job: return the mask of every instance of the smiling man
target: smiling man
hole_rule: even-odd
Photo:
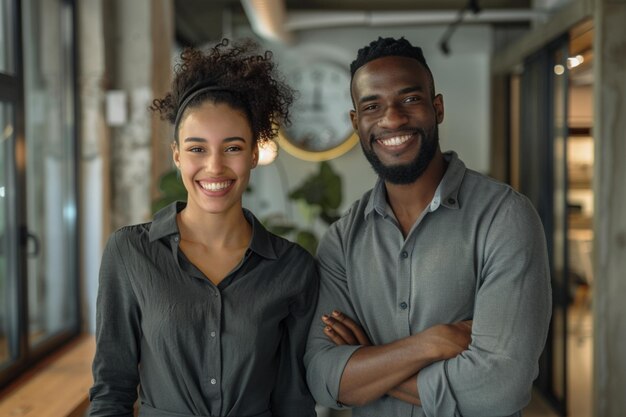
[[[405,39],[380,38],[361,49],[351,67],[352,123],[359,136],[364,154],[380,179],[326,234],[318,247],[321,281],[318,309],[319,324],[311,326],[305,359],[308,384],[317,401],[332,408],[353,407],[353,417],[408,416],[518,416],[530,398],[532,382],[538,374],[538,359],[545,343],[551,311],[551,293],[547,252],[541,222],[527,198],[505,185],[467,168],[454,152],[441,153],[437,128],[444,118],[443,95],[435,93],[434,78],[419,47],[414,47]]]

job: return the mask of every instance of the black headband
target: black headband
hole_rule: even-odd
[[[226,88],[216,85],[211,81],[203,81],[198,83],[197,83],[184,93],[182,97],[181,103],[178,108],[175,120],[174,127],[175,140],[178,142],[178,128],[181,121],[182,116],[186,108],[193,99],[199,95],[208,91],[231,91]]]

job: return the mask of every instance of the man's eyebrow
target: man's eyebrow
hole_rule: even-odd
[[[380,95],[368,95],[370,96],[365,96],[359,99],[359,104],[370,101],[376,100],[379,96]]]
[[[405,94],[413,92],[424,92],[424,88],[422,86],[416,85],[418,86],[410,86],[402,89],[397,92],[399,94]]]
[[[422,86],[416,85],[417,86],[412,86],[406,87],[401,89],[396,92],[397,95],[401,95],[414,92],[424,92],[425,90]],[[365,102],[373,101],[379,98],[379,95],[375,94],[365,96],[360,99],[359,99],[358,103],[361,104]]]

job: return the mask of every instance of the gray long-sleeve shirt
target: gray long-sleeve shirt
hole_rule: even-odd
[[[466,168],[455,153],[447,153],[448,167],[432,201],[405,239],[387,202],[382,180],[352,206],[348,213],[333,225],[321,241],[318,252],[321,281],[316,319],[336,308],[356,320],[365,330],[373,344],[380,345],[404,338],[437,324],[473,319],[472,340],[468,350],[455,358],[434,363],[419,372],[416,380],[423,407],[415,407],[388,396],[353,410],[353,417],[397,417],[502,416],[517,415],[530,398],[532,382],[538,373],[538,359],[545,343],[551,312],[551,291],[545,238],[539,218],[527,198],[505,185]],[[337,402],[341,375],[350,357],[359,346],[335,346],[323,333],[323,326],[319,320],[311,326],[305,359],[308,383],[317,401],[329,407],[341,407]]]
[[[107,244],[102,260],[97,306],[96,354],[93,364],[94,385],[90,391],[90,416],[130,416],[140,384],[141,417],[234,416],[270,417],[315,416],[314,402],[306,385],[302,359],[308,331],[317,298],[318,280],[313,257],[297,245],[267,232],[251,213],[244,210],[247,220],[253,225],[253,237],[243,260],[218,286],[213,285],[180,251],[176,214],[184,205],[170,205],[158,213],[152,223],[124,227],[112,235]]]

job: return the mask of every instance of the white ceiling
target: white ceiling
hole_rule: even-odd
[[[338,25],[350,22],[354,25],[366,14],[371,23],[371,16],[387,19],[385,24],[393,24],[395,18],[416,19],[421,15],[420,24],[429,23],[441,23],[440,19],[454,20],[460,11],[471,4],[470,0],[267,0],[272,6],[281,5],[286,13],[286,20],[293,24],[315,24],[312,16],[317,16],[313,12],[323,13],[322,19],[328,22],[335,18]],[[228,32],[228,25],[248,23],[250,13],[246,14],[240,0],[174,0],[176,37],[182,45],[198,45],[219,39]],[[476,16],[468,13],[469,17],[477,18],[481,16],[495,24],[527,24],[531,13],[537,9],[537,0],[474,0],[482,11]],[[551,0],[543,0],[545,4]]]

